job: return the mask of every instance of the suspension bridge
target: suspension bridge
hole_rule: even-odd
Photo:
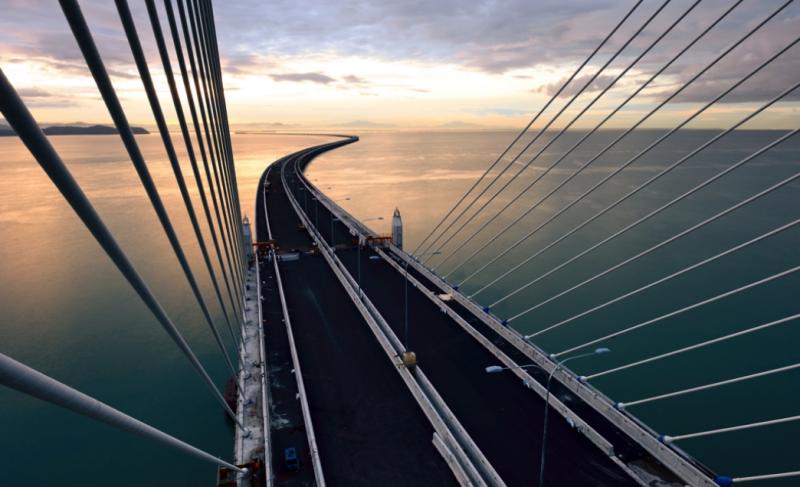
[[[510,143],[411,250],[397,227],[392,238],[376,233],[334,201],[304,175],[318,156],[360,141],[356,136],[330,135],[331,142],[309,147],[267,164],[254,192],[255,210],[252,221],[242,215],[212,3],[206,0],[164,0],[163,20],[154,0],[144,2],[170,95],[159,97],[127,0],[114,3],[202,257],[202,269],[192,269],[131,128],[94,37],[76,0],[58,1],[67,22],[232,380],[226,386],[216,383],[73,176],[5,74],[0,71],[0,111],[55,186],[197,374],[236,429],[231,445],[206,452],[0,352],[0,384],[217,465],[217,485],[730,485],[792,482],[800,478],[796,455],[782,453],[780,434],[798,425],[796,379],[800,366],[790,330],[797,322],[798,128],[750,135],[747,125],[796,103],[797,74],[783,86],[773,84],[723,129],[692,132],[691,144],[680,138],[698,121],[747,88],[772,77],[774,66],[797,60],[797,31],[783,29],[798,13],[792,0],[768,4],[742,29],[727,28],[747,2],[635,1]],[[715,459],[695,454],[693,439],[740,442],[747,457],[788,458],[790,462],[740,462],[742,471],[715,471]],[[738,412],[735,399],[754,383],[762,391],[795,387],[790,403],[774,405],[764,396],[755,411]],[[163,109],[173,107],[202,209],[195,208]],[[741,59],[740,73],[723,84],[708,84],[705,75]],[[647,122],[679,104],[671,127],[654,131]],[[728,43],[723,49],[700,50],[709,37],[723,35]],[[702,82],[712,87],[687,107],[685,99]],[[214,293],[205,296],[198,281],[208,275]],[[678,81],[663,79],[678,64],[684,68]],[[714,152],[714,165],[692,166]],[[756,42],[758,56],[741,54]],[[680,151],[663,150],[680,139]],[[763,48],[765,36],[779,40]]]

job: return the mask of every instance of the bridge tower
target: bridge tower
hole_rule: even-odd
[[[400,214],[399,209],[395,208],[393,215],[392,222],[392,243],[397,247],[402,250],[403,246],[403,227],[402,220]]]

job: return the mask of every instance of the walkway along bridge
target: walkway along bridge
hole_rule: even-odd
[[[556,293],[510,313],[502,305],[542,281],[679,203],[689,204],[708,186],[724,192],[727,175],[793,143],[798,129],[784,131],[701,181],[683,186],[669,200],[551,267],[529,275],[533,279],[510,291],[496,284],[629,199],[645,194],[649,185],[788,100],[799,83],[781,87],[728,128],[718,131],[637,186],[625,186],[615,200],[535,251],[513,252],[592,193],[737,90],[791,54],[800,38],[782,36],[783,44],[746,67],[746,71],[667,130],[660,131],[632,157],[603,173],[592,185],[535,224],[525,219],[643,124],[751,38],[791,14],[792,0],[775,4],[675,86],[671,84],[661,101],[594,155],[574,155],[609,120],[743,4],[741,0],[702,15],[703,27],[639,81],[633,92],[567,149],[554,144],[568,132],[608,91],[704,3],[637,2],[480,177],[411,253],[381,238],[320,191],[303,174],[319,154],[359,141],[349,136],[285,156],[267,167],[256,189],[255,242],[251,242],[249,222],[242,216],[211,2],[198,0],[163,2],[183,86],[180,93],[154,0],[145,3],[212,240],[205,242],[127,2],[116,0],[119,16],[202,253],[227,330],[221,333],[188,263],[79,6],[76,0],[60,0],[60,5],[111,116],[232,377],[233,400],[226,399],[99,216],[5,75],[0,71],[0,111],[88,229],[189,362],[236,427],[232,462],[198,449],[0,353],[0,384],[218,464],[220,485],[676,485],[725,485],[799,477],[800,470],[727,476],[713,471],[678,445],[684,440],[796,423],[800,416],[791,415],[678,434],[657,431],[636,416],[637,406],[797,371],[800,364],[792,363],[626,401],[613,399],[594,386],[596,379],[775,328],[798,320],[797,311],[699,340],[586,375],[576,374],[566,362],[609,352],[617,338],[743,293],[792,278],[800,267],[788,256],[761,277],[553,353],[541,347],[541,336],[675,279],[696,276],[697,270],[796,229],[800,219],[790,211],[768,220],[773,226],[754,236],[721,235],[728,247],[603,302],[523,334],[515,326],[521,318],[648,255],[669,249],[683,238],[776,193],[797,202],[796,160],[781,177],[695,222],[675,224],[667,237],[616,262],[603,260],[601,270]],[[526,171],[549,147],[559,148],[552,162],[526,181]],[[636,52],[629,65],[618,67],[613,62],[630,49]],[[232,360],[224,342],[229,339],[239,352]],[[580,164],[553,169],[573,155]],[[548,174],[565,176],[542,188]],[[593,90],[602,75],[608,85]],[[181,99],[187,100],[191,130]],[[475,277],[494,268],[493,277]]]

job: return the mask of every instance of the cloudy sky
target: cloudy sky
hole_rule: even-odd
[[[238,127],[371,127],[375,128],[480,127],[522,127],[635,4],[633,0],[436,0],[336,0],[238,0],[214,3],[231,122]],[[52,0],[0,0],[0,66],[41,122],[108,122],[109,118],[60,9]],[[613,86],[575,126],[591,126],[641,86],[691,40],[735,4],[732,0],[644,0],[595,58],[562,94],[561,104],[586,84],[590,85],[561,119],[567,121],[616,79]],[[800,28],[800,6],[791,4],[651,119],[648,126],[666,126],[692,112],[797,38]],[[607,123],[610,127],[629,124],[677,89],[746,32],[781,6],[784,0],[744,1]],[[81,5],[132,122],[148,126],[153,124],[113,2],[102,0],[81,0]],[[800,72],[800,46],[794,46],[754,76],[694,124],[699,127],[721,127],[796,83]],[[162,100],[169,97],[143,1],[130,2]],[[797,96],[793,94],[754,121],[753,127],[796,128],[800,113]],[[595,80],[591,76],[644,25],[642,30]],[[635,64],[634,60],[680,17],[680,21]],[[162,29],[168,32],[164,7],[158,0]]]

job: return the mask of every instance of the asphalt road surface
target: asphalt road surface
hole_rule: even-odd
[[[487,374],[484,367],[498,363],[494,355],[468,334],[418,290],[409,285],[408,307],[409,311],[409,349],[415,352],[420,366],[489,461],[509,486],[532,486],[538,483],[543,423],[544,401],[511,373]],[[551,411],[547,443],[548,450],[545,480],[548,485],[605,485],[614,486],[637,485],[632,479],[585,437],[574,429],[557,413]],[[404,312],[404,279],[402,274],[381,259],[369,259],[375,252],[361,249],[361,280],[363,289],[401,340],[405,339]],[[358,275],[357,247],[346,226],[334,219],[324,207],[310,199],[306,210],[312,220],[318,219],[318,226],[324,238],[338,249],[337,254],[355,279]],[[302,205],[305,198],[298,197]]]
[[[327,484],[333,486],[441,486],[457,485],[454,476],[432,443],[433,429],[376,339],[321,255],[309,253],[314,247],[307,233],[298,229],[299,220],[282,188],[279,168],[275,166],[268,176],[267,210],[273,235],[281,253],[300,252],[299,260],[279,262],[296,344],[306,388],[323,470]],[[299,481],[299,476],[308,476],[311,470],[305,441],[297,440],[303,462],[297,477],[283,476],[285,482]],[[261,214],[258,224],[258,240],[266,240],[262,200],[257,205]],[[272,351],[285,345],[267,342],[267,349]],[[276,437],[274,444],[277,453],[285,443],[279,445]],[[284,326],[282,322],[273,319],[273,325]]]

